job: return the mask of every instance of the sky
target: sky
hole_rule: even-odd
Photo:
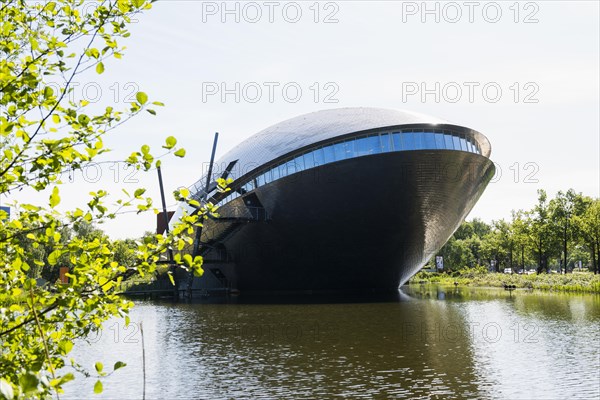
[[[598,1],[462,2],[341,1],[333,2],[214,2],[161,0],[133,22],[124,59],[105,62],[106,71],[99,76],[92,72],[79,77],[74,95],[97,105],[125,106],[137,89],[166,104],[155,117],[146,113],[113,131],[104,143],[114,151],[103,156],[103,162],[76,173],[61,187],[64,210],[82,205],[89,191],[105,188],[115,192],[146,187],[158,206],[160,200],[156,172],[133,172],[117,162],[145,143],[158,151],[167,136],[173,135],[187,151],[186,158],[164,157],[163,174],[167,194],[180,187],[192,185],[202,174],[210,155],[214,132],[220,132],[217,158],[243,140],[273,124],[311,111],[343,107],[375,107],[409,110],[438,117],[482,132],[490,140],[497,173],[467,219],[478,218],[488,221],[510,218],[511,210],[532,208],[540,188],[551,194],[571,188],[586,195],[600,197],[600,126],[599,61],[600,48],[599,5]],[[155,228],[155,216],[128,214],[100,226],[114,238],[135,237]],[[25,191],[13,197],[24,202],[48,197]],[[171,210],[177,206],[173,200],[166,200]],[[14,198],[2,198],[2,205]]]

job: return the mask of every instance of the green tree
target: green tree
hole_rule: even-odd
[[[122,39],[129,36],[128,26],[133,15],[150,8],[150,2],[142,0],[104,0],[88,8],[82,0],[59,0],[43,2],[30,2],[23,0],[2,0],[0,4],[0,153],[0,196],[11,199],[13,193],[22,190],[44,194],[47,204],[13,203],[14,213],[10,219],[0,210],[0,388],[0,398],[48,397],[53,393],[61,393],[63,385],[75,377],[62,368],[75,340],[101,328],[104,321],[112,316],[126,316],[132,303],[116,295],[119,284],[133,274],[142,276],[153,272],[169,247],[180,250],[191,244],[193,231],[215,207],[190,199],[188,190],[176,191],[175,198],[196,207],[195,215],[184,215],[168,235],[155,235],[154,240],[140,242],[135,252],[119,255],[120,250],[106,236],[91,229],[90,223],[116,217],[131,210],[141,213],[155,211],[143,187],[126,194],[112,205],[107,204],[108,191],[101,189],[91,192],[88,203],[67,211],[61,211],[61,175],[66,171],[76,171],[106,152],[102,139],[116,127],[142,112],[156,113],[152,106],[161,106],[160,102],[151,102],[145,93],[138,91],[134,101],[120,111],[109,106],[94,112],[86,101],[75,101],[71,96],[74,79],[86,79],[87,74],[103,74],[110,58],[119,59],[123,54]],[[33,276],[60,265],[63,261],[69,264],[69,284],[38,287]],[[125,160],[131,166],[145,172],[161,163],[147,145],[143,145]],[[202,258],[176,255],[173,262],[198,274],[202,273]],[[162,151],[181,157],[186,154],[174,137],[167,137]],[[109,372],[97,363],[95,374],[100,378]],[[94,389],[101,392],[102,384],[99,379]],[[82,368],[75,359],[71,365],[77,369]],[[124,365],[118,362],[111,370]]]
[[[559,191],[556,197],[550,201],[549,208],[552,225],[555,231],[555,235],[559,238],[560,250],[562,254],[561,269],[564,273],[568,273],[568,253],[570,244],[577,240],[578,236],[578,224],[573,220],[581,216],[585,210],[585,206],[583,198],[581,194],[577,194],[572,188],[565,192]]]
[[[520,210],[512,213],[512,221],[511,223],[515,246],[520,263],[519,264],[521,269],[525,272],[527,255],[529,249],[532,243],[531,236],[531,223],[526,212]]]
[[[438,254],[442,256],[444,260],[444,268],[450,271],[457,271],[474,265],[475,260],[465,240],[459,240],[451,237]]]
[[[584,212],[580,215],[576,215],[573,222],[578,225],[581,237],[589,252],[592,264],[592,269],[596,274],[600,273],[600,199],[593,199],[589,198],[586,202],[587,206]]]
[[[514,245],[510,224],[503,220],[493,221],[493,229],[487,234],[483,238],[481,246],[481,253],[485,259],[489,261],[490,265],[495,264],[494,271],[499,272],[508,267],[512,268],[512,257]]]
[[[554,231],[551,225],[547,194],[542,188],[538,192],[538,202],[530,213],[531,222],[529,226],[529,230],[538,261],[537,273],[545,272],[549,272],[549,266],[548,259],[551,255],[553,245],[556,241]]]

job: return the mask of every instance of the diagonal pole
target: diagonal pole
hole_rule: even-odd
[[[165,231],[168,236],[169,233],[169,219],[167,210],[161,169],[160,164],[157,169],[162,205],[165,225]],[[174,280],[174,286],[173,298],[176,302],[179,297],[179,283],[176,274],[175,266],[173,263],[173,250],[169,246],[168,252],[169,268]]]
[[[202,201],[204,201],[208,195],[208,191],[211,181],[215,155],[219,136],[218,132],[215,132],[211,156],[208,171],[206,178],[206,182]],[[200,249],[200,243],[202,231],[202,225],[196,228],[196,232],[193,249],[192,258],[194,258],[199,255]],[[188,274],[188,279],[187,294],[189,299],[191,299],[192,295],[193,278],[194,278],[193,272],[190,271]],[[200,219],[199,222],[204,223]]]

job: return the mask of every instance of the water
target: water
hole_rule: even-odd
[[[450,399],[454,398],[501,399],[600,399],[600,296],[556,294],[516,290],[512,295],[501,289],[445,288],[421,285],[406,287],[396,296],[378,299],[322,298],[297,299],[281,298],[288,304],[272,304],[259,298],[235,298],[227,304],[173,304],[169,302],[139,302],[132,312],[130,327],[117,319],[107,322],[106,329],[90,343],[78,343],[72,353],[91,371],[96,361],[102,361],[108,370],[118,359],[129,365],[104,379],[104,394],[93,395],[94,378],[79,377],[68,385],[62,399],[141,399],[143,391],[142,348],[139,326],[143,323],[146,360],[146,399],[176,399],[371,398]]]

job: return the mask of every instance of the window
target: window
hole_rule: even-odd
[[[305,169],[304,164],[304,160],[303,156],[299,156],[292,160],[292,164],[293,163],[295,168],[295,172],[299,172],[304,170]]]
[[[286,165],[285,163],[278,166],[279,174],[280,178],[286,177],[288,175]]]
[[[380,142],[379,139],[378,135],[374,136],[370,136],[365,139],[367,139],[368,147],[368,154],[377,154],[381,152]]]
[[[462,136],[460,138],[461,149],[464,151],[468,151],[467,143],[466,139]]]
[[[423,148],[428,149],[436,149],[435,134],[431,132],[425,132],[423,135],[424,139],[423,144]]]
[[[280,171],[278,166],[275,167],[271,169],[272,177],[273,181],[274,181],[280,178]]]
[[[413,134],[414,139],[414,143],[415,147],[414,147],[416,150],[425,148],[424,147],[424,139],[423,135],[425,135],[421,132],[416,132]]]
[[[442,133],[435,133],[435,143],[436,149],[445,149],[444,136]]]
[[[453,143],[452,136],[448,134],[444,134],[445,149],[449,150],[453,150],[454,148]]]
[[[393,142],[393,150],[395,151],[399,151],[404,149],[402,145],[402,143],[400,133],[395,132],[395,133],[392,134]]]
[[[330,145],[323,148],[324,158],[325,163],[330,163],[335,161],[335,153],[334,146],[332,145]]]
[[[266,184],[272,182],[271,170],[267,170],[263,175],[265,183]]]
[[[338,143],[333,145],[335,156],[335,161],[345,160],[345,151],[344,144],[342,143]]]
[[[356,151],[355,156],[360,156],[370,154],[369,150],[369,146],[368,139],[367,137],[357,139],[355,145]]]
[[[473,146],[472,143],[468,138],[467,141],[467,148],[469,152],[474,152]]]
[[[460,142],[460,138],[457,136],[452,136],[453,143],[454,147],[454,150],[461,150]]]
[[[256,178],[257,182],[257,187],[260,187],[264,185],[265,184],[264,175],[260,175]]]
[[[314,155],[314,163],[316,166],[325,164],[324,148],[318,148],[312,152]]]
[[[304,167],[307,169],[315,167],[314,154],[313,152],[309,152],[305,154],[304,154],[303,158],[304,162]]]
[[[402,135],[403,145],[404,145],[403,149],[406,150],[415,150],[414,135],[412,132],[404,132]]]
[[[354,147],[355,143],[355,140],[348,140],[343,143],[344,146],[345,156],[346,159],[355,157],[356,155]]]
[[[388,152],[392,150],[391,144],[390,139],[391,141],[390,135],[389,133],[385,133],[380,135],[381,151],[384,152]]]
[[[290,160],[285,164],[286,172],[287,170],[287,175],[290,175],[296,172],[297,172],[296,165],[294,161],[295,160]]]

